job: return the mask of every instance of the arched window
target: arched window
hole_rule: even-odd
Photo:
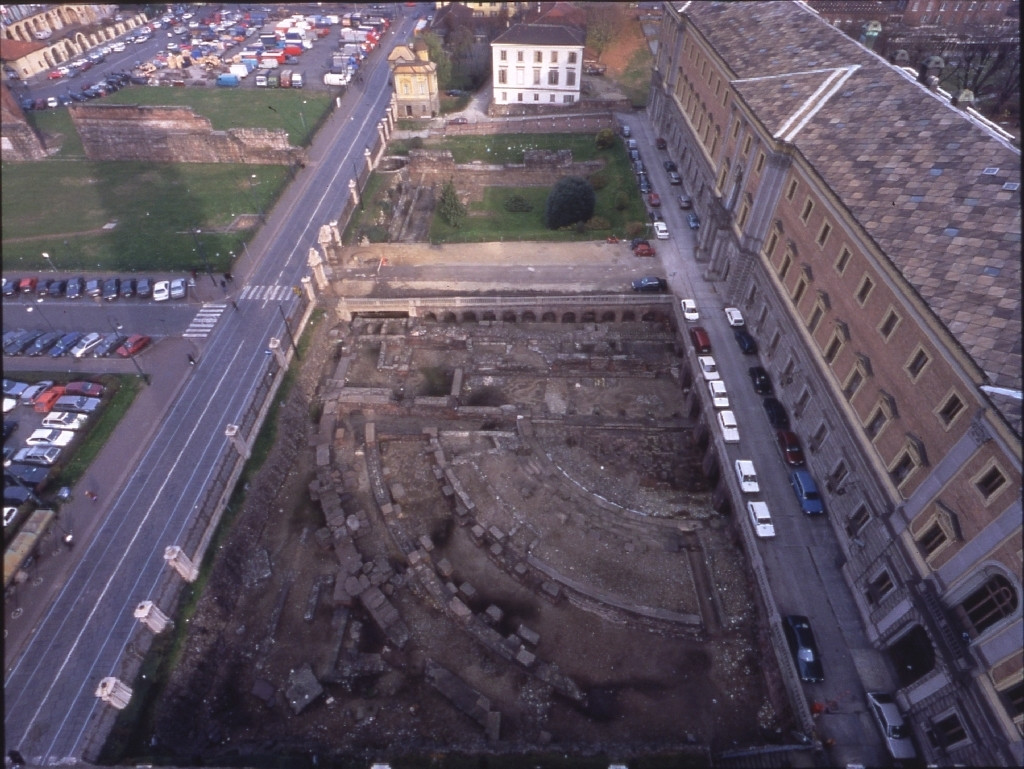
[[[973,592],[960,604],[960,608],[976,634],[980,634],[1001,620],[1015,613],[1019,603],[1017,592],[1008,579],[999,573],[988,579],[982,586]]]

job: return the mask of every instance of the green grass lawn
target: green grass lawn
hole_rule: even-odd
[[[87,161],[66,109],[29,113],[29,119],[42,133],[64,136],[61,152],[49,160],[31,163],[10,163],[2,165],[2,241],[5,271],[41,271],[46,265],[40,253],[50,253],[54,265],[61,271],[175,272],[204,267],[203,252],[213,270],[229,270],[232,254],[239,254],[252,232],[253,215],[267,211],[290,179],[288,169],[276,166],[221,164],[169,164]],[[287,130],[292,144],[306,142],[329,113],[331,99],[327,94],[281,89],[254,92],[212,87],[208,89],[134,87],[104,97],[107,103],[186,105],[210,119],[215,131],[235,126],[253,126]]]

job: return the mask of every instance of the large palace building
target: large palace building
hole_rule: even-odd
[[[740,307],[761,340],[783,400],[810,448],[809,465],[824,482],[829,516],[843,552],[844,572],[870,639],[892,661],[899,703],[913,727],[917,743],[930,763],[1019,766],[1024,760],[1024,685],[1022,681],[1021,330],[1021,233],[1020,152],[1006,134],[939,87],[941,58],[897,68],[833,28],[803,2],[702,2],[666,2],[649,105],[653,124],[667,143],[702,219],[696,255],[728,301]]]

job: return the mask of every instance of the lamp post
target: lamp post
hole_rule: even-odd
[[[303,107],[300,107],[299,111],[300,115],[300,119],[302,126],[304,135],[306,131],[306,126],[304,118],[304,107],[307,103],[305,99],[302,102]]]
[[[42,252],[42,256],[48,263],[52,272],[57,272],[56,266],[49,253],[45,252]]]
[[[294,351],[297,358],[299,357],[299,351],[289,326],[288,324],[288,320],[283,311],[281,304],[278,304],[278,309],[284,323],[285,329]]]
[[[253,206],[256,210],[261,223],[265,223],[265,215],[262,207],[259,203],[255,194],[254,188],[258,183],[256,174],[251,174],[248,180],[249,184],[250,196],[252,200]]]
[[[149,377],[142,369],[139,363],[134,355],[128,355],[129,358],[135,366],[139,378],[143,380],[145,384],[149,385]],[[122,324],[115,319],[108,316],[107,320],[111,327],[116,332],[120,332],[123,328]]]
[[[205,269],[213,284],[216,286],[216,281],[212,273],[204,247],[198,236],[202,233],[198,227],[191,230],[196,244],[196,249],[203,261]]]
[[[34,310],[38,310],[39,314],[50,329],[52,331],[56,332],[56,329],[43,312],[41,307],[37,308],[30,306],[26,308],[26,311],[30,313],[34,311]],[[36,301],[41,302],[42,298]]]

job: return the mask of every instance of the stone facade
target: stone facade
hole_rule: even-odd
[[[0,88],[0,158],[4,162],[36,160],[44,158],[47,153],[41,138],[27,122],[24,114],[7,85],[3,84]]]
[[[226,131],[214,131],[209,120],[184,107],[112,105],[76,105],[69,108],[72,120],[82,140],[87,157],[91,160],[137,160],[153,162],[242,163],[268,165],[290,165],[305,162],[305,150],[289,145],[286,131],[255,128],[233,128]]]
[[[457,165],[449,151],[413,150],[409,152],[408,178],[414,184],[425,186],[433,184],[442,185],[451,178],[459,192],[478,199],[486,186],[494,186],[497,178],[502,186],[550,186],[560,178],[571,175],[586,177],[602,169],[605,163],[599,161],[574,162],[569,150],[550,151],[532,150],[524,152],[524,164],[487,165],[478,163]]]

